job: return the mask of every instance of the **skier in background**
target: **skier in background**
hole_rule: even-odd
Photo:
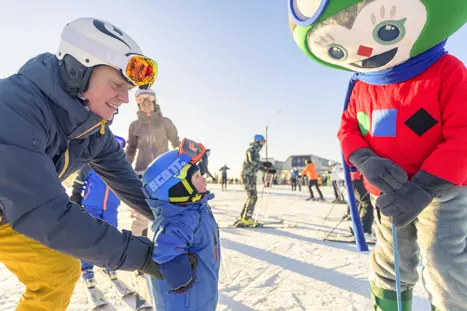
[[[210,154],[210,149],[207,149],[203,156],[202,157],[201,161],[199,163],[200,172],[202,176],[207,175],[214,181],[212,182],[216,182],[217,180],[210,172],[208,168],[208,158]]]
[[[345,203],[345,201],[340,185],[341,175],[343,170],[340,164],[339,163],[335,163],[332,168],[331,179],[331,181],[335,197],[335,202],[338,203]]]
[[[257,226],[252,218],[257,198],[257,192],[256,188],[257,180],[257,174],[258,170],[275,174],[275,170],[270,170],[272,166],[272,162],[261,162],[259,152],[266,143],[266,141],[262,135],[255,135],[253,140],[246,152],[246,156],[243,162],[241,176],[243,187],[247,195],[247,199],[244,205],[239,220],[234,224],[240,226]]]
[[[74,202],[82,206],[91,216],[104,221],[117,228],[118,226],[118,208],[121,202],[112,191],[89,165],[84,165],[79,171],[73,185],[72,195],[70,197],[70,201]],[[88,288],[96,287],[96,282],[94,276],[93,265],[81,259],[82,267],[82,277]],[[105,271],[112,280],[117,278],[115,271],[106,266]],[[122,137],[114,136],[123,149],[126,143]],[[83,198],[83,189],[85,193]]]
[[[222,191],[227,191],[227,170],[231,170],[230,169],[226,164],[224,166],[219,169],[219,170],[221,173]]]
[[[163,116],[154,91],[152,89],[146,90],[142,90],[138,89],[135,94],[135,98],[138,105],[139,110],[137,114],[138,119],[132,122],[129,127],[128,142],[126,152],[127,160],[132,164],[136,161],[134,168],[137,174],[141,177],[148,166],[154,159],[165,152],[169,151],[169,140],[173,148],[177,148],[180,143],[178,132],[172,121],[168,118]],[[140,236],[147,236],[148,222],[146,218],[141,215],[136,213],[131,229],[133,234]]]
[[[297,187],[297,179],[298,179],[300,174],[298,170],[298,168],[294,168],[291,172],[291,174],[290,178],[292,191],[296,191]],[[300,189],[301,191],[301,186]]]
[[[318,193],[320,197],[320,200],[324,201],[324,198],[318,184],[318,177],[314,163],[310,160],[305,160],[306,167],[304,169],[300,174],[300,176],[305,176],[305,174],[308,178],[308,188],[310,193],[310,197],[306,200],[315,200],[312,188],[312,186],[315,186]]]

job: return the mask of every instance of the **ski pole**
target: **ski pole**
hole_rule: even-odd
[[[396,227],[393,220],[393,217],[391,217],[392,227],[393,242],[394,248],[395,270],[396,278],[396,289],[397,299],[398,311],[402,311],[401,290],[400,280],[399,261],[398,245]]]
[[[273,181],[273,174],[271,174],[271,177],[269,181],[269,188],[266,197],[264,207],[264,213],[263,220],[267,220],[267,210],[269,199],[270,194],[271,192]]]
[[[323,238],[323,241],[327,239],[340,225],[344,220],[345,219],[341,219],[337,225]]]
[[[254,220],[254,224],[256,227],[258,217],[259,215],[259,210],[261,207],[263,198],[264,190],[266,185],[264,182],[263,185],[262,190],[258,205],[255,209],[253,220]],[[269,170],[269,168],[266,173],[267,174]]]

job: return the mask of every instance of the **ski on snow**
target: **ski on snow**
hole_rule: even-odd
[[[101,307],[108,305],[108,301],[105,298],[101,290],[95,286],[91,288],[87,287],[86,283],[84,282],[83,281],[83,285],[85,288],[88,300],[88,301],[91,305],[91,310],[101,310]]]
[[[129,287],[124,282],[117,278],[111,278],[106,272],[102,270],[102,272],[109,277],[113,286],[118,292],[121,296],[123,301],[131,308],[136,311],[141,310],[153,310],[152,306],[140,295],[133,289]]]
[[[355,237],[353,233],[353,230],[350,226],[350,234],[332,234],[323,240],[325,241],[329,241],[347,243],[355,243]],[[372,245],[376,244],[376,239],[365,237],[366,243],[368,244],[372,244]]]
[[[239,225],[239,219],[232,224],[219,224],[219,228],[228,228],[253,229],[274,228],[292,228],[296,226],[296,225],[289,224],[285,223],[284,222],[283,220],[273,221],[260,222],[257,226],[247,226]]]
[[[353,235],[333,234],[323,240],[325,241],[338,242],[345,243],[355,243],[355,238]],[[366,239],[366,243],[374,245],[376,242],[375,240],[371,239]]]

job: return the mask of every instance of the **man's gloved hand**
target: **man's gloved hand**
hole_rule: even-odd
[[[384,193],[391,192],[402,188],[403,185],[408,179],[406,172],[399,166],[390,160],[379,156],[371,150],[367,148],[362,148],[355,151],[350,155],[349,160],[362,174],[370,183],[379,189]]]
[[[406,226],[415,220],[422,211],[432,202],[433,198],[438,196],[453,185],[453,184],[424,171],[421,170],[415,174],[411,181],[404,183],[401,188],[392,192],[382,194],[376,201],[376,206],[380,209],[382,214],[386,216],[393,216],[393,221],[397,228]]]
[[[71,201],[81,206],[82,198],[83,197],[79,194],[73,193],[72,194],[70,197],[70,201]]]
[[[160,271],[160,265],[153,260],[152,257],[154,250],[154,244],[152,243],[151,242],[148,252],[146,256],[146,260],[142,267],[138,270],[153,277],[160,279],[164,279],[162,274]]]
[[[267,168],[271,168],[272,167],[272,163],[268,161],[262,163],[263,167]]]

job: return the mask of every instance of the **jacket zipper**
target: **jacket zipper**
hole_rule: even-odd
[[[214,257],[215,261],[218,261],[218,245],[217,238],[215,233],[213,233],[214,241]]]
[[[69,164],[69,145],[70,141],[67,141],[67,148],[65,152],[64,159],[64,165],[61,171],[58,175],[58,178],[61,178],[65,173],[68,168]],[[97,127],[100,126],[100,134],[104,134],[105,132],[105,124],[108,122],[105,120],[101,120],[100,122],[96,124],[92,127],[86,131],[74,138],[79,138],[83,136],[91,131]]]

